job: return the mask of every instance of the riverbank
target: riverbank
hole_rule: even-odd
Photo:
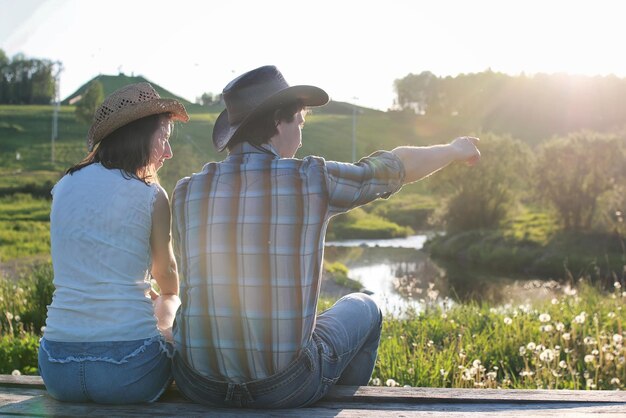
[[[622,277],[626,263],[626,252],[624,248],[624,238],[617,234],[570,232],[555,233],[544,242],[540,242],[508,235],[505,231],[470,231],[452,235],[441,235],[432,237],[425,243],[424,248],[435,260],[453,261],[460,266],[487,270],[493,274],[516,274],[548,279],[561,279],[588,276],[593,280],[597,280],[612,284],[615,276]]]

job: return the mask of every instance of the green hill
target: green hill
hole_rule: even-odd
[[[70,105],[70,103],[74,104],[81,99],[80,97],[86,90],[91,83],[96,80],[102,83],[105,97],[125,85],[142,82],[149,82],[155,89],[161,97],[173,98],[178,100],[185,105],[188,110],[193,111],[201,110],[202,107],[183,98],[174,94],[166,89],[140,75],[138,76],[129,76],[124,74],[112,75],[103,75],[101,74],[88,81],[81,86],[73,93],[64,99],[61,103],[63,105]]]
[[[53,106],[17,106],[1,105],[0,113],[0,189],[19,187],[31,183],[41,184],[47,181],[56,181],[67,168],[82,159],[86,153],[86,134],[89,127],[78,122],[74,115],[74,106],[61,106],[59,114],[59,137],[55,144],[55,161],[52,163],[51,126]],[[208,112],[200,106],[195,105],[205,112],[191,112],[190,123],[176,125],[172,138],[174,156],[159,173],[166,189],[171,191],[178,179],[200,169],[205,162],[223,158],[224,154],[218,154],[213,148],[211,141],[212,128],[221,108]],[[329,159],[350,161],[352,154],[352,111],[349,105],[333,102],[328,109],[320,108],[307,117],[307,123],[303,131],[304,143],[297,156],[313,154]],[[357,159],[378,149],[388,149],[403,144],[422,144],[426,142],[418,136],[413,124],[404,122],[396,115],[369,109],[362,109],[356,116],[357,140]],[[331,113],[342,111],[343,114]]]

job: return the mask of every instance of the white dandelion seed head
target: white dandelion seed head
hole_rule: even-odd
[[[551,320],[551,316],[550,315],[546,313],[543,313],[539,315],[539,319],[541,323],[549,322]]]
[[[394,387],[398,386],[398,383],[393,379],[387,379],[385,383],[386,386],[390,387]]]
[[[553,361],[555,357],[555,353],[554,352],[552,349],[544,349],[540,354],[540,360],[545,362],[549,362]]]
[[[512,320],[510,317],[505,317],[504,320],[504,324],[507,325],[511,325],[513,321]]]

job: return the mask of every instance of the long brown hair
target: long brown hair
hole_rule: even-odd
[[[125,178],[135,178],[147,184],[152,183],[158,183],[157,172],[150,169],[151,141],[153,136],[161,126],[163,119],[170,120],[172,115],[168,113],[152,115],[138,119],[119,128],[107,136],[80,162],[67,170],[65,174],[72,174],[93,163],[99,163],[107,169],[120,169]]]

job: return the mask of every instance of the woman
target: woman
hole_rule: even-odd
[[[162,99],[149,83],[137,83],[111,93],[97,110],[88,136],[90,152],[83,161],[69,169],[64,177],[55,185],[50,219],[51,245],[55,289],[39,351],[40,373],[51,396],[61,401],[111,403],[154,402],[171,382],[171,329],[175,312],[179,305],[177,269],[170,238],[170,210],[167,194],[158,182],[157,171],[172,154],[169,139],[173,122],[189,120],[184,105],[173,99]],[[162,294],[156,294],[151,288],[153,276]]]

